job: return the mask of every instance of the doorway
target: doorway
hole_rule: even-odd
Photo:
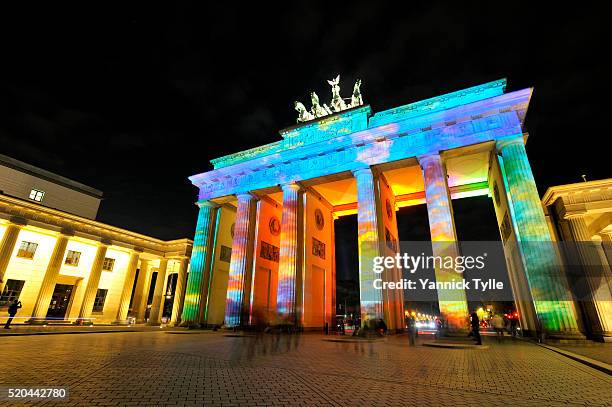
[[[63,320],[66,314],[69,307],[74,287],[74,285],[62,284],[56,284],[54,290],[46,317],[48,319],[59,320]]]

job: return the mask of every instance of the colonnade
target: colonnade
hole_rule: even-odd
[[[132,315],[136,318],[136,322],[144,322],[152,271],[151,261],[141,257],[143,250],[137,247],[131,250],[121,289],[120,298],[114,323],[127,325],[130,302],[132,302]],[[41,284],[28,323],[43,324],[47,322],[47,314],[52,296],[63,266],[68,244],[74,233],[73,229],[63,228],[56,237],[52,252],[43,275]],[[78,316],[75,322],[81,324],[91,322],[94,304],[100,281],[107,252],[113,241],[102,239],[96,245],[95,255],[88,274],[81,303],[72,305],[79,308]],[[11,217],[0,242],[0,291],[5,285],[5,275],[17,243],[20,231],[28,224],[27,220],[19,217]],[[148,324],[160,325],[164,296],[165,283],[168,276],[166,270],[169,258],[160,258],[153,300]],[[177,283],[175,291],[171,321],[178,324],[182,309],[189,257],[181,256],[171,259],[179,263]],[[134,285],[137,268],[139,271],[135,289]]]
[[[567,297],[569,287],[559,268],[559,260],[552,247],[546,244],[551,239],[525,149],[523,137],[517,136],[497,141],[492,153],[500,159],[506,191],[514,228],[521,250],[522,265],[533,301],[535,319],[540,326],[532,328],[560,334],[578,334],[577,317],[574,305]],[[357,186],[360,298],[362,323],[371,320],[398,317],[385,312],[385,293],[374,288],[372,281],[377,278],[372,269],[372,257],[379,255],[385,236],[381,233],[379,173],[376,167],[361,166],[352,170]],[[301,260],[303,232],[300,228],[303,190],[299,182],[280,183],[283,195],[276,311],[288,323],[299,323],[299,314],[303,301]],[[231,258],[225,313],[225,325],[238,326],[248,324],[251,283],[253,279],[253,244],[254,226],[257,222],[255,207],[257,191],[246,191],[237,195],[237,211]],[[416,157],[422,169],[431,236],[435,255],[454,256],[459,254],[444,156],[444,151]],[[215,228],[217,205],[212,201],[199,202],[200,209],[182,320],[185,325],[206,323],[200,316],[205,315],[216,229]],[[468,311],[465,291],[449,289],[438,291],[441,316],[451,328],[461,329],[466,326]],[[447,281],[456,277],[454,270],[436,270],[436,280]],[[542,242],[538,251],[532,251],[529,243]],[[393,313],[401,312],[399,319],[403,319],[403,305]]]

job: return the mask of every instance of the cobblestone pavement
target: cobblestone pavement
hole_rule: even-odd
[[[510,340],[500,345],[490,338],[484,339],[489,348],[484,350],[431,348],[422,346],[409,347],[405,335],[374,343],[341,343],[324,341],[320,335],[289,336],[229,337],[221,333],[187,331],[179,333],[164,332],[104,333],[89,335],[60,335],[9,337],[0,338],[0,386],[66,386],[69,391],[69,400],[65,402],[46,401],[46,405],[204,405],[398,405],[443,406],[500,405],[534,406],[612,405],[612,377],[531,343]],[[0,405],[9,405],[5,398]]]
[[[598,343],[590,341],[582,345],[556,344],[552,344],[552,346],[562,349],[600,361],[612,365],[612,343]]]

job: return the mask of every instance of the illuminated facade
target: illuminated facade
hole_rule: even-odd
[[[578,270],[569,274],[583,316],[584,331],[590,336],[612,342],[612,179],[600,180],[550,187],[543,196],[542,202],[553,238],[569,246],[565,251],[563,260],[566,264],[579,265]]]
[[[533,89],[526,89],[505,93],[506,80],[499,80],[373,114],[366,104],[314,119],[280,131],[280,141],[212,160],[214,170],[189,177],[198,188],[200,212],[182,323],[235,326],[258,322],[296,324],[305,328],[321,328],[326,322],[332,327],[335,305],[334,217],[357,213],[358,222],[360,295],[362,323],[382,318],[390,329],[403,328],[403,293],[373,289],[372,256],[394,254],[398,249],[396,208],[426,202],[434,251],[446,255],[458,253],[451,199],[488,194],[492,196],[507,255],[513,289],[525,331],[543,330],[560,337],[579,336],[575,306],[565,296],[569,289],[563,273],[550,273],[560,263],[553,249],[545,245],[552,240],[525,151],[526,133],[522,127]],[[467,304],[463,290],[438,291],[441,315],[453,328],[465,327]],[[437,279],[454,279],[454,271],[436,270]],[[399,270],[387,270],[383,279],[389,281],[400,277]],[[542,250],[531,252],[528,243],[542,243]]]
[[[23,304],[13,323],[31,323],[126,324],[130,322],[160,324],[165,303],[172,324],[179,321],[192,244],[188,239],[164,241],[94,221],[101,196],[100,192],[86,186],[7,157],[1,157],[0,165],[0,233],[0,322],[5,323],[9,303],[17,298]]]

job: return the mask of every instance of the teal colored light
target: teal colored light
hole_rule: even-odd
[[[206,266],[207,252],[211,249],[210,244],[211,237],[209,231],[213,213],[215,209],[207,205],[202,205],[199,211],[196,228],[191,258],[189,276],[185,294],[184,305],[181,320],[183,324],[192,324],[199,323],[198,317],[201,305],[201,286]]]
[[[548,228],[526,152],[522,136],[518,136],[511,139],[499,141],[502,156],[503,172],[511,200],[512,209],[516,223],[516,230],[527,278],[537,314],[543,330],[551,332],[568,331],[578,331],[576,312],[573,305],[568,285],[564,278],[560,263]]]

